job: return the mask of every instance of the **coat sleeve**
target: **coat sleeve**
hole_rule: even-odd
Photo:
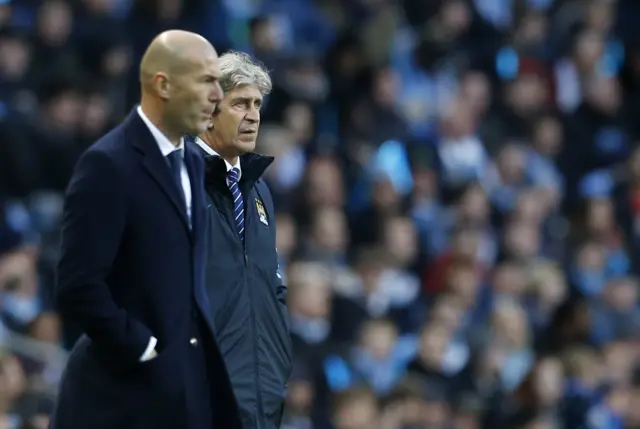
[[[61,256],[58,266],[58,275],[56,287],[56,301],[58,309],[65,320],[75,325],[88,335],[97,349],[112,359],[116,357],[124,365],[138,361],[148,346],[152,334],[143,324],[129,316],[125,310],[117,305],[112,296],[107,280],[121,243],[126,221],[126,207],[123,182],[119,178],[112,159],[106,153],[90,149],[79,160],[67,190],[62,229]]]

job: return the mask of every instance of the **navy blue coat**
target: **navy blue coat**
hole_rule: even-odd
[[[202,157],[190,146],[184,154],[193,193],[191,231],[179,189],[152,135],[134,109],[125,121],[88,149],[78,162],[66,195],[56,296],[58,308],[64,319],[84,332],[72,350],[60,387],[58,402],[52,420],[51,429],[231,429],[240,427],[230,382],[216,341],[204,284],[204,239],[207,229]],[[147,362],[138,362],[153,334],[158,340],[158,356]]]
[[[206,189],[211,205],[209,209],[210,222],[206,278],[218,343],[230,376],[244,429],[274,429],[280,426],[288,378],[291,372],[291,342],[286,305],[286,287],[279,273],[276,247],[275,213],[270,192],[260,177],[273,158],[251,153],[240,157],[242,173],[239,185],[243,195],[245,206],[245,241],[241,240],[234,221],[232,195],[225,182],[227,172],[224,160],[215,156],[207,161]]]

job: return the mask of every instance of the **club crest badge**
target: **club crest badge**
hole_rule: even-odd
[[[257,211],[260,222],[267,226],[269,225],[268,220],[267,214],[263,204],[262,201],[256,198],[255,200],[256,206]]]

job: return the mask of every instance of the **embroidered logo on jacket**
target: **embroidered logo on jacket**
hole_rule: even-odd
[[[268,220],[267,214],[263,204],[262,201],[256,198],[255,200],[257,212],[259,217],[260,222],[267,226],[269,225]]]

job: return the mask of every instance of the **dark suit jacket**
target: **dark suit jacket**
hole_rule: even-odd
[[[67,191],[63,224],[61,260],[58,267],[57,304],[65,322],[78,326],[84,333],[72,351],[62,380],[58,402],[52,421],[52,429],[159,429],[188,429],[237,428],[237,412],[227,373],[216,343],[212,322],[208,314],[209,303],[203,286],[205,219],[206,213],[201,155],[187,146],[185,157],[193,194],[192,209],[193,231],[189,228],[185,207],[167,164],[149,130],[134,109],[124,123],[99,140],[81,157]],[[158,340],[158,356],[149,362],[138,362],[153,334]]]

